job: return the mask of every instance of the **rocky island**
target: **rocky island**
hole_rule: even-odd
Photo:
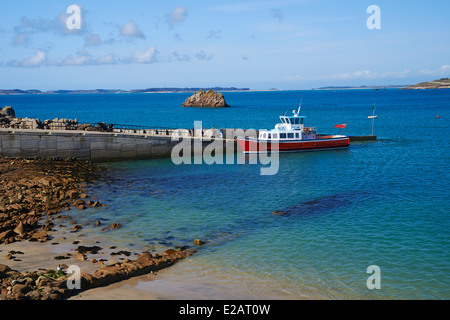
[[[415,85],[412,85],[405,88],[406,89],[450,89],[450,79],[448,78],[441,78],[441,79],[428,82],[422,82]]]
[[[222,93],[216,92],[212,89],[206,92],[201,89],[193,95],[187,98],[181,107],[209,107],[216,108],[229,107],[226,102]]]

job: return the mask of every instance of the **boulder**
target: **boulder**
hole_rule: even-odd
[[[1,233],[0,234],[0,243],[5,242],[10,238],[15,236],[17,234],[12,230],[10,229],[5,231]]]
[[[218,93],[211,89],[206,92],[202,90],[187,98],[182,105],[184,107],[212,107],[214,108],[229,107],[226,102],[224,97],[222,93]]]
[[[202,240],[198,239],[195,239],[194,242],[194,244],[199,246],[205,244],[206,242]]]
[[[15,113],[14,109],[10,106],[6,106],[2,109],[1,114],[7,117],[14,118],[15,118]]]
[[[147,265],[151,263],[153,260],[153,256],[152,254],[148,252],[145,252],[138,256],[137,261],[139,263],[143,265]]]
[[[5,278],[8,276],[8,272],[10,272],[11,271],[10,267],[6,265],[0,264],[0,279]]]

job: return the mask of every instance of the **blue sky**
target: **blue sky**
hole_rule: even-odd
[[[323,86],[356,85],[410,84],[450,76],[450,1],[324,0],[201,1],[87,0],[48,0],[32,1],[21,0],[1,5],[0,17],[0,88],[52,90],[59,89],[133,89],[155,87],[200,87],[223,86],[247,87],[253,89],[308,89]],[[81,8],[81,29],[67,29],[67,8],[75,4]],[[366,22],[372,14],[366,11],[371,4],[380,7],[381,29],[368,29]]]

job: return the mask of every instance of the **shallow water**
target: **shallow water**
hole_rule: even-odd
[[[334,129],[334,123],[348,123],[344,133],[351,135],[370,135],[372,104],[376,104],[375,134],[383,141],[354,145],[347,150],[281,154],[278,174],[266,176],[260,175],[261,164],[236,164],[213,165],[174,165],[170,159],[132,161],[102,164],[109,169],[105,181],[93,187],[92,193],[109,206],[82,211],[77,219],[86,223],[100,218],[110,222],[121,222],[123,228],[102,234],[105,240],[152,250],[185,245],[193,246],[193,239],[199,238],[208,242],[193,256],[168,270],[160,285],[172,283],[174,298],[263,298],[300,299],[304,297],[340,299],[449,299],[449,203],[449,172],[450,90],[411,91],[407,90],[344,90],[340,91],[307,91],[224,93],[231,108],[225,109],[180,108],[188,94],[44,96],[0,96],[0,103],[14,106],[17,115],[45,118],[76,118],[80,121],[120,123],[191,128],[194,121],[202,120],[205,127],[271,128],[281,113],[292,111],[303,96],[302,114],[307,116],[307,125],[316,126],[322,133],[340,133],[342,129]],[[381,272],[381,289],[369,290],[365,284],[369,275],[366,271],[370,265],[379,265]],[[152,282],[153,289],[158,288],[158,282]]]

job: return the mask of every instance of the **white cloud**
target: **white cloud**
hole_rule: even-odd
[[[19,67],[38,67],[42,65],[45,62],[47,58],[47,54],[46,52],[38,49],[34,55],[28,58],[21,60],[22,61],[13,60],[7,63],[8,66]]]
[[[306,78],[298,74],[290,76],[288,76],[284,77],[283,80],[284,81],[292,82],[299,81],[307,79]]]
[[[208,61],[212,59],[212,55],[208,55],[204,50],[201,50],[201,51],[195,54],[195,57],[199,60],[203,60]]]
[[[450,65],[444,65],[439,68],[435,69],[423,69],[419,71],[420,74],[431,75],[447,75],[447,77],[450,73]]]
[[[111,64],[115,64],[120,60],[114,54],[110,53],[110,54],[105,55],[95,60],[95,64],[100,65]]]
[[[145,35],[143,33],[139,28],[137,24],[133,23],[135,22],[131,20],[125,24],[120,30],[120,34],[128,39],[137,38],[145,39]]]
[[[182,41],[183,40],[180,34],[179,33],[175,33],[177,34],[174,34],[174,40],[177,41]]]
[[[27,32],[22,32],[16,31],[13,38],[12,43],[14,46],[18,46],[28,44],[29,42],[30,34]]]
[[[188,62],[192,59],[191,58],[190,55],[186,54],[181,55],[177,52],[175,51],[174,50],[173,55],[176,59],[177,61]]]
[[[279,6],[289,5],[294,3],[298,4],[299,0],[295,0],[291,1],[267,1],[245,2],[241,1],[235,4],[228,4],[209,8],[209,10],[217,11],[222,12],[245,12],[270,9],[274,7]]]
[[[156,57],[157,53],[156,47],[152,46],[143,51],[139,51],[134,52],[129,60],[132,62],[137,63],[152,63],[156,61]]]
[[[27,68],[43,66],[63,67],[72,66],[95,66],[102,65],[125,64],[145,64],[158,62],[157,57],[158,52],[155,46],[151,46],[144,50],[137,50],[128,56],[120,57],[113,53],[106,54],[99,57],[94,57],[86,50],[80,50],[73,54],[61,59],[47,60],[47,52],[38,49],[33,56],[19,61],[15,60],[9,61],[6,65],[10,67],[29,67]],[[178,61],[190,61],[191,57],[185,54],[181,55],[174,51],[172,56]]]
[[[70,55],[63,59],[50,60],[47,63],[48,66],[82,66],[89,65],[93,63],[93,59],[92,57],[87,51],[83,50],[79,50],[75,55]]]
[[[273,8],[271,9],[272,17],[276,19],[280,22],[283,20],[284,16],[281,10],[276,8]]]
[[[166,15],[166,22],[170,25],[168,26],[173,27],[175,24],[183,22],[187,17],[188,13],[186,8],[182,6],[178,6],[180,7],[175,8],[170,14]]]
[[[357,71],[349,73],[345,73],[335,74],[320,77],[324,79],[335,80],[339,80],[358,79],[362,79],[360,78],[368,79],[373,77],[372,71],[368,70],[364,70],[360,71]]]
[[[351,72],[328,75],[318,77],[319,80],[337,80],[370,79],[374,79],[397,78],[404,78],[412,72],[408,69],[403,69],[405,70],[398,71],[374,72],[370,70],[363,70]]]
[[[220,39],[221,37],[222,30],[218,29],[219,30],[211,30],[207,36],[206,35],[206,39]]]

